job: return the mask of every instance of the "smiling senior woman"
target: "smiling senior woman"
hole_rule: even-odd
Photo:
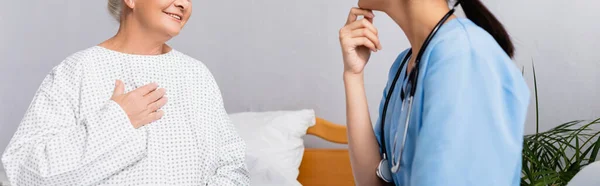
[[[211,73],[202,63],[171,48],[164,43],[177,35],[186,23],[192,13],[192,2],[188,0],[108,0],[110,13],[120,22],[119,31],[115,36],[98,45],[78,52],[68,57],[48,74],[42,83],[2,158],[7,174],[12,185],[219,185],[249,185],[248,171],[244,163],[245,145],[234,129],[224,108],[220,92]]]

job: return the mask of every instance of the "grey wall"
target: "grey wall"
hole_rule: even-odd
[[[263,0],[239,1],[228,0],[208,1],[194,0],[194,12],[191,20],[181,35],[170,42],[174,47],[204,62],[214,74],[223,92],[228,112],[282,110],[314,108],[319,116],[338,123],[345,123],[345,109],[342,76],[342,65],[337,33],[345,21],[349,8],[355,5],[356,0],[315,0],[293,1]],[[600,52],[596,51],[599,42],[600,16],[594,8],[600,6],[600,1],[590,0],[551,1],[543,0],[485,0],[489,7],[504,23],[513,36],[518,50],[515,64],[525,67],[527,80],[532,90],[531,61],[535,59],[538,76],[541,125],[543,130],[569,120],[600,118],[600,84],[598,70],[600,66]],[[106,1],[55,1],[32,0],[28,1],[5,1],[0,8],[0,148],[2,152],[16,129],[38,86],[49,71],[69,54],[99,43],[116,33],[117,25],[110,17],[105,8]],[[374,55],[366,70],[366,88],[372,119],[377,119],[377,109],[389,67],[399,52],[409,46],[400,29],[384,14],[377,13],[375,24],[379,28],[383,49]],[[534,132],[533,101],[525,131]],[[308,136],[307,145],[311,147],[331,146]]]

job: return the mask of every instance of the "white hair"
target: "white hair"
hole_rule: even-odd
[[[121,14],[122,12],[123,4],[123,0],[108,0],[108,9],[110,14],[118,21],[120,21]]]

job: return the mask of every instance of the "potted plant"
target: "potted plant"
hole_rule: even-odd
[[[565,123],[544,132],[539,132],[539,107],[537,91],[537,81],[535,71],[535,67],[532,63],[533,70],[535,102],[536,102],[536,133],[524,136],[522,156],[522,170],[521,185],[526,186],[547,186],[545,185],[558,186],[565,185],[585,166],[595,161],[597,157],[600,147],[600,131],[594,129],[597,124],[600,124],[600,118],[589,122],[578,120]]]

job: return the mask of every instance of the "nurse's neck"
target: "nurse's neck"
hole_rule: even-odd
[[[450,9],[446,0],[404,0],[402,1],[392,1],[389,7],[383,11],[391,17],[401,28],[407,37],[411,45],[412,51],[412,55],[407,69],[409,72],[413,69],[415,61],[414,61],[424,41],[431,32],[437,23],[447,14]],[[456,17],[453,15],[447,21],[451,20]]]

